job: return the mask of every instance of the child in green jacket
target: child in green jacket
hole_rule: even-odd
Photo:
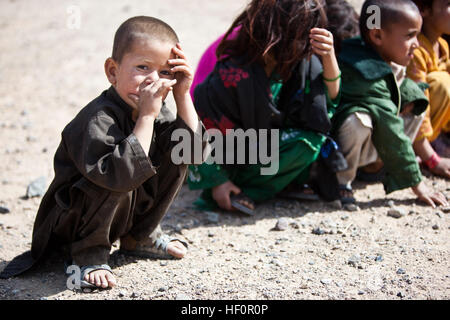
[[[360,20],[361,37],[351,39],[344,41],[339,59],[342,73],[342,101],[333,120],[333,130],[348,164],[348,169],[336,174],[341,188],[341,199],[343,203],[355,201],[350,183],[355,179],[358,168],[374,163],[379,159],[383,162],[385,174],[383,180],[386,193],[410,187],[420,200],[432,205],[448,205],[444,195],[429,189],[422,180],[421,172],[412,147],[412,142],[420,126],[428,102],[421,88],[411,80],[405,77],[405,68],[413,57],[413,50],[418,47],[417,36],[421,29],[422,19],[419,10],[411,0],[384,1],[380,0],[368,0],[363,4]]]

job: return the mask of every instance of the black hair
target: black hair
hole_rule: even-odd
[[[359,24],[361,36],[365,42],[370,43],[370,40],[368,36],[369,31],[368,22],[369,18],[371,18],[374,13],[373,11],[369,10],[371,6],[376,6],[379,8],[380,18],[380,28],[384,29],[392,24],[400,22],[405,16],[405,8],[409,8],[415,10],[420,14],[420,12],[418,8],[412,0],[366,0],[363,4],[361,11],[361,14]]]
[[[112,58],[117,62],[120,63],[124,55],[132,49],[134,41],[138,38],[144,35],[156,40],[173,42],[174,44],[180,41],[178,37],[173,29],[166,23],[154,17],[142,16],[138,16],[126,20],[118,29],[115,34],[112,54]]]
[[[237,17],[228,30],[218,47],[216,54],[219,59],[223,56],[239,57],[247,56],[249,63],[258,62],[263,64],[265,55],[271,54],[277,62],[277,71],[283,80],[289,79],[293,66],[312,53],[309,35],[311,29],[315,27],[324,28],[327,24],[324,0],[252,0],[241,14]],[[240,27],[237,37],[229,40],[229,35],[238,27]]]
[[[359,35],[359,16],[352,5],[345,0],[326,0],[326,12],[328,20],[328,25],[327,29],[333,34],[334,40],[334,44],[336,53],[339,53],[341,46],[341,42],[346,39],[354,37]]]

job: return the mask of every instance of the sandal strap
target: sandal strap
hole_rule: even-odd
[[[110,272],[111,273],[113,273],[111,268],[109,265],[105,264],[100,264],[102,265],[90,265],[81,267],[81,279],[84,279],[85,275],[86,275],[93,271],[102,270],[106,270]]]
[[[353,190],[351,186],[345,185],[339,185],[339,189],[345,191],[353,192]]]
[[[170,242],[174,241],[178,241],[182,243],[187,249],[188,245],[185,241],[184,241],[176,237],[172,237],[166,234],[162,234],[155,242],[154,247],[155,248],[164,252],[165,253],[167,253],[167,247]]]

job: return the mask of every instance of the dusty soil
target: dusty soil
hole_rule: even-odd
[[[189,206],[199,194],[184,187],[163,223],[163,229],[170,233],[181,233],[190,243],[188,255],[182,260],[166,260],[134,259],[116,253],[117,244],[112,248],[111,263],[118,280],[118,286],[112,290],[83,293],[67,290],[62,260],[52,259],[34,271],[21,277],[0,281],[0,299],[275,299],[450,299],[449,229],[450,216],[441,209],[433,209],[417,203],[410,190],[396,192],[386,197],[381,184],[356,183],[357,211],[348,211],[323,202],[301,202],[276,199],[258,206],[255,217],[248,217],[235,213],[207,213],[194,210]],[[10,213],[0,214],[0,270],[15,256],[29,249],[33,222],[41,198],[24,199],[27,185],[37,178],[44,176],[48,185],[53,177],[52,159],[59,142],[60,132],[79,110],[108,86],[103,70],[104,59],[110,55],[113,35],[119,24],[129,17],[137,15],[151,15],[159,17],[171,24],[178,33],[192,64],[196,65],[204,48],[226,29],[245,4],[246,0],[228,0],[225,8],[222,1],[191,0],[139,1],[31,1],[18,0],[0,2],[0,27],[3,31],[0,40],[0,110],[2,114],[0,121],[0,206],[9,208]],[[447,180],[427,176],[426,183],[449,196],[450,186]],[[81,13],[80,28],[74,28],[71,4]],[[392,207],[403,210],[405,215],[397,219],[386,214]],[[273,231],[280,218],[288,219],[285,231]]]

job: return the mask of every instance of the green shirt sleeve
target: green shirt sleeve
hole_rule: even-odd
[[[339,91],[338,94],[335,99],[331,99],[328,92],[328,88],[325,83],[324,85],[326,94],[327,109],[328,111],[328,116],[331,120],[332,118],[336,112],[337,108],[338,107],[341,100],[342,83],[341,78],[337,81],[340,81]]]

